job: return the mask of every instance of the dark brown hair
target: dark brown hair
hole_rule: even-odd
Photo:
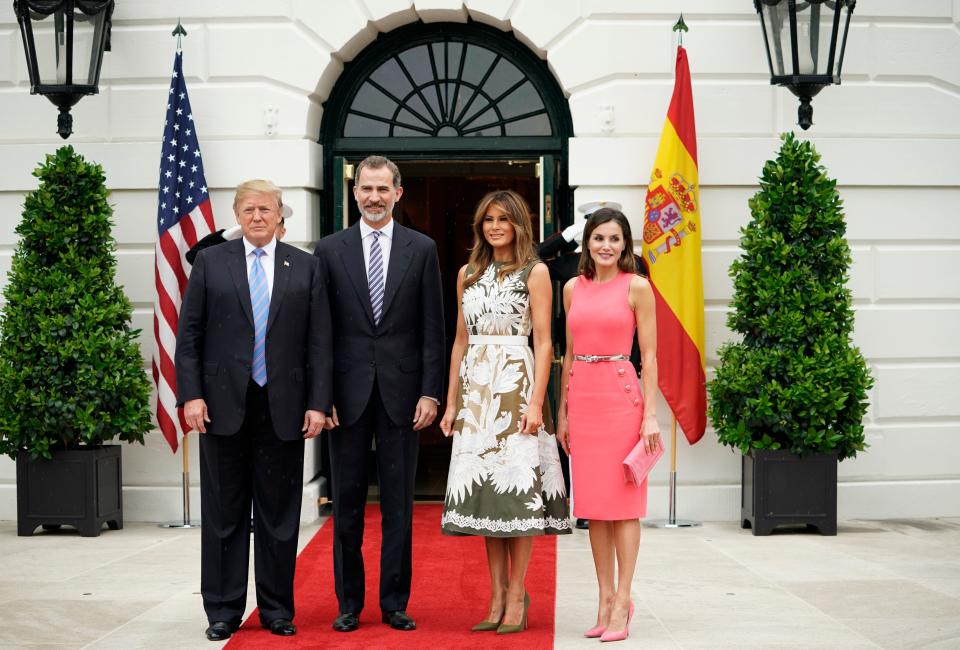
[[[609,222],[613,222],[620,226],[625,244],[617,263],[619,270],[628,273],[637,273],[637,265],[634,253],[634,246],[631,228],[628,219],[621,211],[610,208],[602,208],[592,213],[588,219],[584,230],[581,257],[578,268],[578,273],[589,279],[593,279],[596,274],[596,267],[589,250],[589,242],[593,232],[598,226]]]
[[[370,155],[358,164],[355,171],[355,179],[359,183],[360,174],[363,168],[379,169],[386,167],[391,173],[393,177],[393,184],[394,188],[400,188],[402,181],[400,171],[396,164],[384,156],[376,155]]]
[[[512,244],[513,252],[512,261],[503,265],[499,272],[500,279],[521,268],[537,258],[533,243],[531,216],[526,203],[519,194],[511,190],[498,190],[487,193],[476,206],[473,222],[474,241],[470,250],[469,263],[472,272],[464,278],[464,289],[480,279],[493,260],[493,248],[485,238],[483,232],[483,222],[489,208],[492,204],[504,211],[514,229],[514,238]]]

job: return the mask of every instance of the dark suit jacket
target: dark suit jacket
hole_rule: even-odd
[[[250,379],[254,340],[254,328],[243,241],[239,239],[202,250],[195,260],[180,313],[176,352],[177,397],[179,406],[191,399],[204,398],[211,421],[207,426],[208,433],[230,435],[238,431],[244,419],[246,390]],[[305,409],[329,412],[332,400],[330,315],[320,267],[313,255],[278,241],[274,261],[274,280],[270,303],[266,336],[267,392],[275,435],[284,440],[294,440],[301,437]]]
[[[375,379],[386,410],[394,424],[408,424],[412,422],[417,401],[423,396],[441,398],[445,355],[441,281],[435,241],[395,222],[387,274],[382,318],[379,325],[374,325],[359,224],[326,237],[317,244],[315,255],[320,259],[330,301],[333,337],[337,344],[334,353],[334,401],[341,426],[350,426],[361,416],[369,400]]]

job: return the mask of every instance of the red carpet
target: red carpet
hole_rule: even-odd
[[[230,650],[279,648],[285,650],[316,648],[493,648],[549,649],[553,647],[556,573],[556,537],[535,537],[531,562],[527,577],[527,588],[531,598],[528,631],[519,634],[498,636],[494,633],[472,633],[469,628],[484,617],[489,595],[489,580],[482,537],[444,537],[440,531],[441,505],[416,505],[414,512],[413,581],[408,613],[417,621],[418,629],[412,632],[398,632],[380,622],[378,587],[379,573],[380,519],[378,505],[367,506],[364,551],[366,575],[366,602],[358,631],[340,634],[330,628],[338,609],[333,584],[332,551],[332,520],[323,526],[298,557],[295,590],[297,636],[290,638],[275,637],[260,627],[257,612],[253,612],[227,645]]]

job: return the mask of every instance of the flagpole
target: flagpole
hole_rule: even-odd
[[[669,490],[668,518],[664,520],[659,520],[645,521],[644,525],[656,528],[683,528],[700,526],[701,522],[676,518],[676,484],[677,462],[677,418],[672,415],[671,438],[670,461]]]
[[[184,431],[182,437],[180,446],[182,450],[182,495],[183,515],[181,521],[167,522],[158,525],[163,528],[170,528],[187,529],[200,527],[200,522],[192,520],[190,514],[190,486],[189,475],[190,471],[189,460],[189,444],[188,431]],[[187,31],[183,27],[180,19],[171,34],[177,38],[176,52],[181,53],[182,37],[187,35]],[[170,416],[176,420],[176,408],[171,408],[171,414],[168,414],[169,430],[165,430],[165,434],[169,436],[171,447],[176,442],[176,426],[169,421]],[[158,394],[158,412],[162,409],[160,396]],[[171,325],[172,329],[176,332],[176,318]],[[175,58],[175,70],[174,77],[177,77],[176,70],[176,56]],[[208,219],[210,230],[212,230],[212,222]],[[172,120],[172,113],[168,113],[168,119]],[[175,92],[171,84],[170,94]],[[172,109],[169,103],[167,106],[168,112]],[[198,155],[199,148],[195,146],[195,151]],[[194,183],[190,182],[190,188],[194,187]],[[170,156],[170,161],[174,160],[174,156]],[[205,181],[203,191],[206,192]],[[160,237],[164,236],[162,229]],[[184,144],[184,151],[188,147]],[[161,384],[158,380],[158,389]],[[162,188],[165,193],[167,188]],[[167,174],[169,177],[170,173],[168,170]],[[179,198],[179,191],[176,196]],[[179,109],[176,114],[180,114]],[[189,135],[189,130],[185,132]],[[162,207],[166,207],[165,202]],[[173,128],[179,128],[177,125]],[[158,292],[160,286],[158,283]],[[183,424],[182,418],[180,423]],[[202,169],[200,173],[202,177]],[[185,96],[185,93],[181,97]]]
[[[181,441],[182,459],[182,494],[183,516],[181,521],[174,521],[161,523],[158,527],[165,528],[185,529],[198,528],[202,525],[200,521],[191,519],[190,500],[190,479],[189,456],[189,443],[188,432],[185,432]]]

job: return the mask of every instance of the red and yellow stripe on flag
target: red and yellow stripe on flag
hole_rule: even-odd
[[[704,434],[706,423],[705,363],[704,356],[704,317],[696,135],[690,76],[686,53],[683,47],[678,47],[674,91],[663,129],[647,194],[642,234],[642,254],[648,265],[657,307],[657,354],[660,389],[690,444],[697,442]]]

